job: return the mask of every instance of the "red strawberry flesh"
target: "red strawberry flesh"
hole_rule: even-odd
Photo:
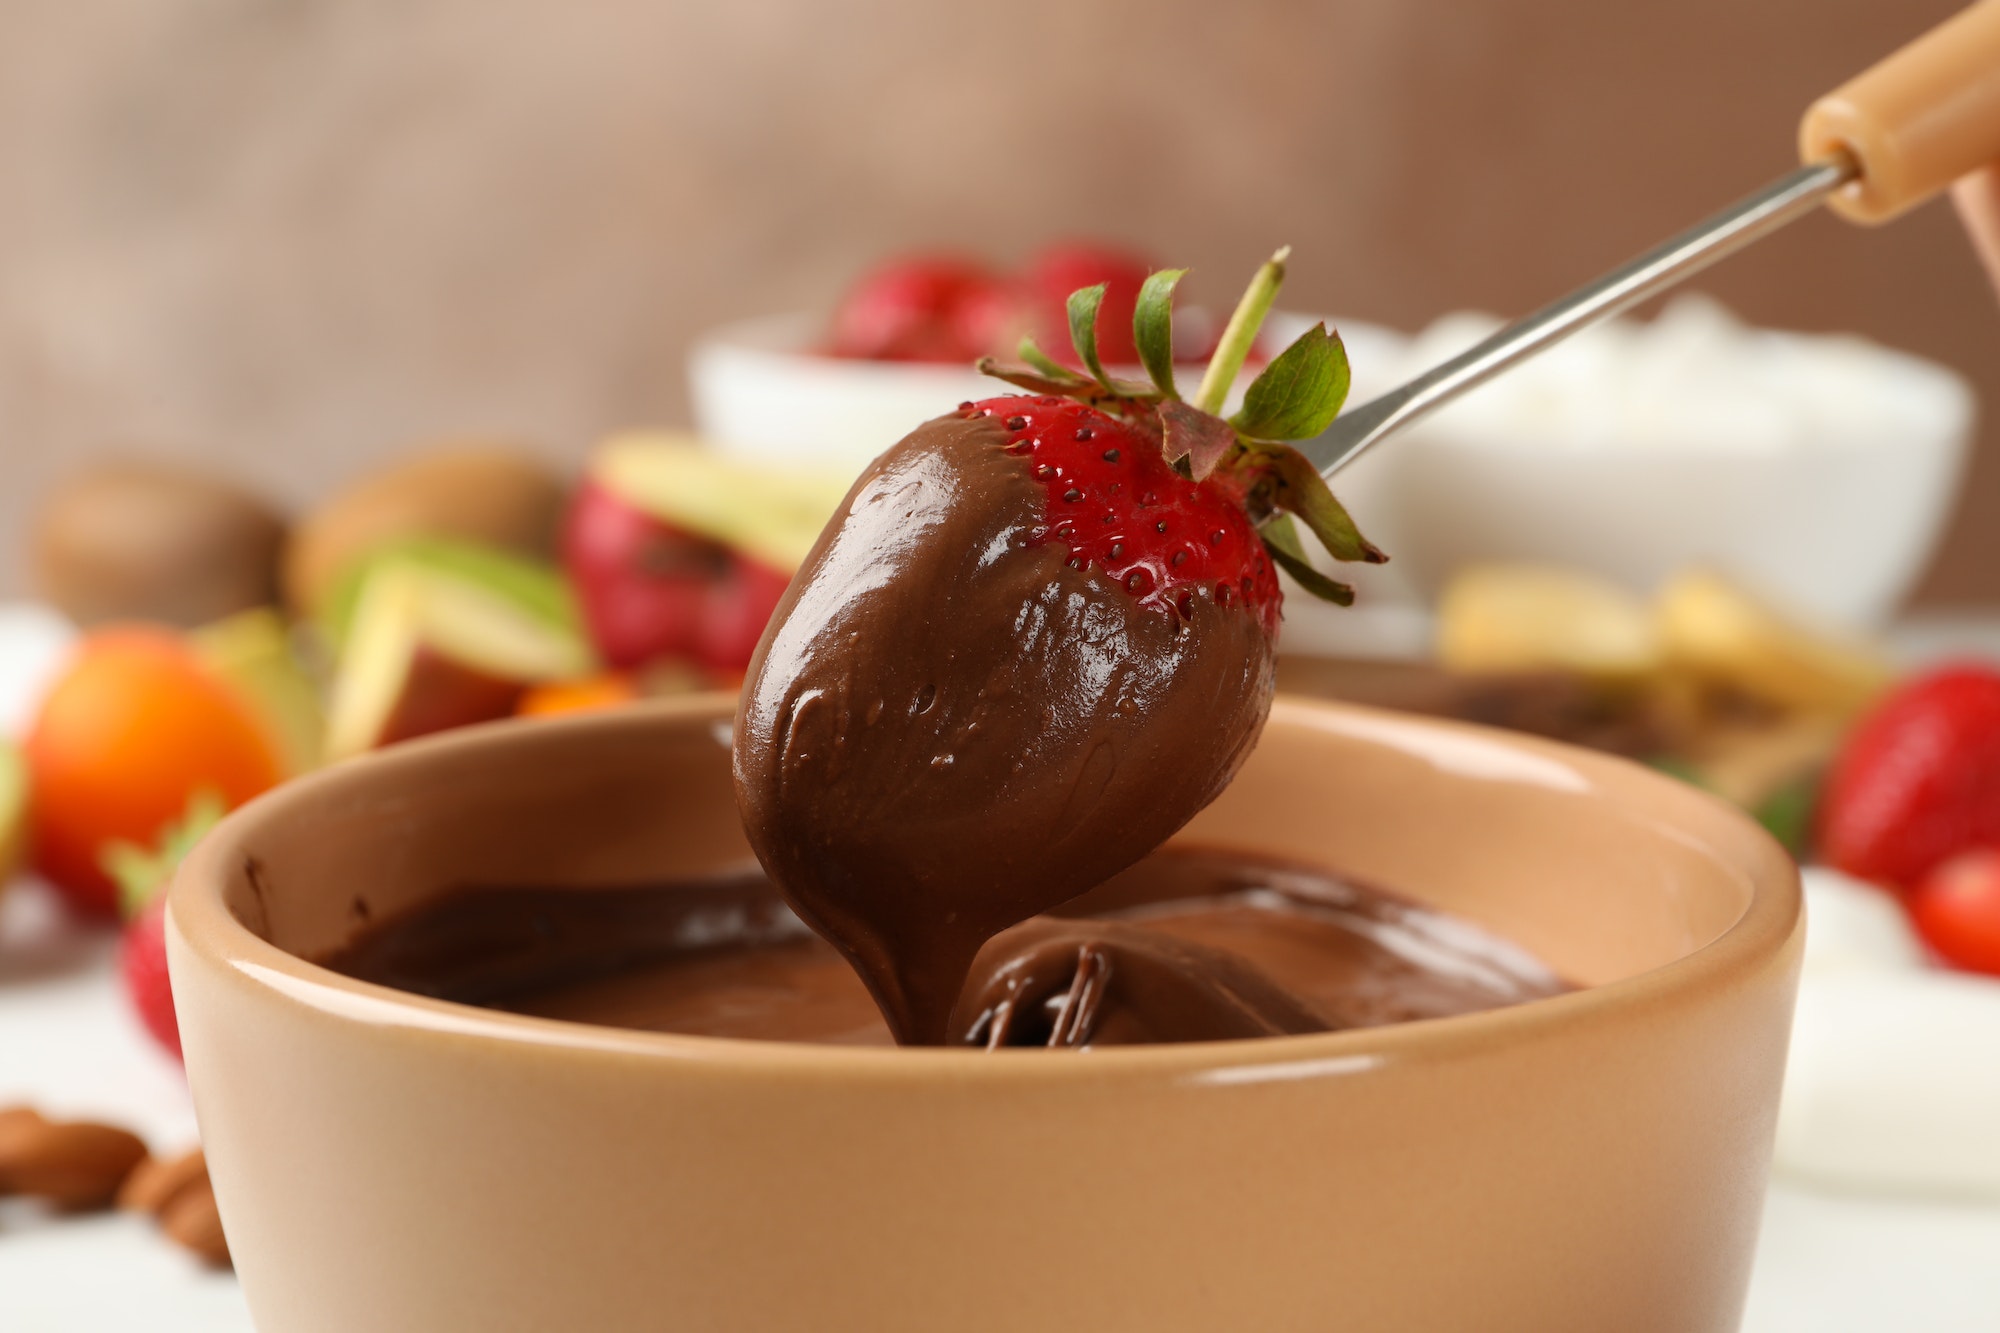
[[[1982,845],[2000,845],[2000,671],[1978,663],[1940,667],[1901,686],[1855,728],[1829,776],[1819,815],[1819,848],[1829,863],[1856,877],[1908,889],[1953,854]]]
[[[1194,597],[1211,598],[1226,607],[1239,601],[1251,608],[1269,636],[1277,633],[1281,595],[1273,567],[1229,477],[1196,487],[1178,475],[1163,457],[1158,437],[1083,403],[1066,398],[1004,396],[968,405],[960,411],[997,419],[1009,433],[1009,451],[1026,458],[1047,499],[1039,539],[1063,543],[1077,568],[1099,568],[1143,605],[1187,618]]]
[[[183,1054],[166,960],[164,936],[165,895],[160,893],[125,926],[120,952],[120,968],[127,994],[139,1019],[150,1035],[177,1060]]]

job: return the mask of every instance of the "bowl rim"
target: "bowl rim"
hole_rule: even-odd
[[[406,743],[295,778],[231,814],[203,839],[175,875],[166,907],[170,971],[180,950],[277,1000],[412,1040],[480,1043],[534,1054],[666,1064],[692,1077],[838,1079],[874,1083],[1000,1082],[1042,1084],[1137,1080],[1229,1085],[1339,1076],[1535,1041],[1564,1030],[1619,1021],[1624,1015],[1698,999],[1748,982],[1790,952],[1795,967],[1804,922],[1799,872],[1794,860],[1748,815],[1692,787],[1628,760],[1499,729],[1315,699],[1281,695],[1273,704],[1271,725],[1331,730],[1449,767],[1448,754],[1485,762],[1519,767],[1522,754],[1555,763],[1637,816],[1638,796],[1661,813],[1649,819],[1702,848],[1744,879],[1751,893],[1746,910],[1714,939],[1677,959],[1636,975],[1555,996],[1463,1015],[1306,1035],[1109,1048],[1076,1060],[1028,1050],[998,1052],[846,1046],[650,1032],[508,1013],[419,995],[348,977],[280,949],[239,922],[223,902],[226,871],[258,829],[277,817],[368,783],[376,772],[425,766],[452,752],[581,739],[638,725],[715,727],[734,711],[735,695],[709,692],[560,718],[488,723]],[[1743,855],[1733,863],[1697,830],[1703,824],[1741,844]]]

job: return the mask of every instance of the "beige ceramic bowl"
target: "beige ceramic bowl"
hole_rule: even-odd
[[[726,761],[728,700],[710,699],[551,723],[502,725],[411,745],[295,783],[241,811],[205,842],[175,884],[167,939],[190,1076],[227,1232],[253,1316],[262,1333],[656,1329],[790,1331],[1279,1330],[1727,1330],[1736,1326],[1756,1233],[1796,979],[1802,918],[1792,865],[1752,823],[1690,789],[1611,758],[1464,727],[1282,699],[1243,775],[1184,835],[1332,865],[1491,923],[1592,989],[1507,1010],[1362,1032],[1070,1054],[824,1048],[633,1033],[483,1011],[357,983],[299,960],[451,883],[614,885],[743,862]]]

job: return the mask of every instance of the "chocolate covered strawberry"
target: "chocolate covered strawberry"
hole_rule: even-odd
[[[1279,441],[1319,433],[1337,413],[1348,379],[1340,341],[1320,326],[1303,335],[1250,386],[1243,409],[1227,421],[1216,415],[1282,277],[1282,253],[1258,273],[1192,402],[1181,399],[1172,375],[1171,299],[1180,271],[1152,274],[1136,306],[1133,341],[1153,383],[1116,382],[1103,371],[1094,336],[1103,287],[1079,290],[1069,303],[1072,335],[1087,376],[1070,372],[1024,341],[1025,366],[985,368],[1034,393],[988,399],[927,423],[882,455],[857,482],[782,600],[754,658],[735,727],[738,800],[752,844],[794,907],[856,964],[900,1041],[940,1043],[973,957],[987,937],[1081,893],[1154,849],[1218,794],[1254,744],[1269,707],[1281,594],[1273,566],[1289,568],[1310,591],[1343,602],[1350,594],[1305,563],[1294,515],[1339,559],[1379,561],[1309,463]]]

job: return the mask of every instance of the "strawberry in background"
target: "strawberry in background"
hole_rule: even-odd
[[[1062,364],[1080,371],[1084,364],[1072,344],[1068,320],[1068,300],[1072,292],[1101,285],[1105,288],[1094,326],[1098,352],[1103,362],[1120,366],[1138,365],[1139,357],[1133,334],[1133,319],[1140,292],[1154,266],[1147,257],[1122,248],[1096,242],[1068,241],[1046,246],[1028,262],[1020,284],[1024,321],[1041,347]]]
[[[1918,933],[1938,956],[1956,967],[2000,977],[2000,843],[1959,853],[1928,874],[1909,897],[1910,914]]]
[[[965,363],[998,348],[1010,319],[1010,296],[1006,282],[977,261],[949,254],[892,259],[868,272],[846,292],[833,317],[828,349],[835,356],[868,360]]]
[[[222,800],[212,791],[201,791],[190,798],[184,815],[165,829],[154,848],[120,840],[107,846],[103,858],[105,872],[118,886],[121,907],[127,919],[120,950],[120,974],[129,1000],[146,1031],[177,1060],[183,1055],[165,955],[164,930],[166,890],[181,861],[226,812]]]
[[[1920,936],[1941,960],[1960,968],[2000,975],[2000,670],[1978,662],[1939,666],[1903,684],[1867,715],[1851,734],[1828,779],[1820,812],[1819,845],[1826,860],[1846,873],[1898,889]]]
[[[1983,846],[2000,846],[2000,670],[1976,662],[1941,666],[1903,683],[1864,718],[1849,737],[1828,778],[1819,817],[1818,846],[1827,862],[1852,876],[1909,891],[1955,854]]]

